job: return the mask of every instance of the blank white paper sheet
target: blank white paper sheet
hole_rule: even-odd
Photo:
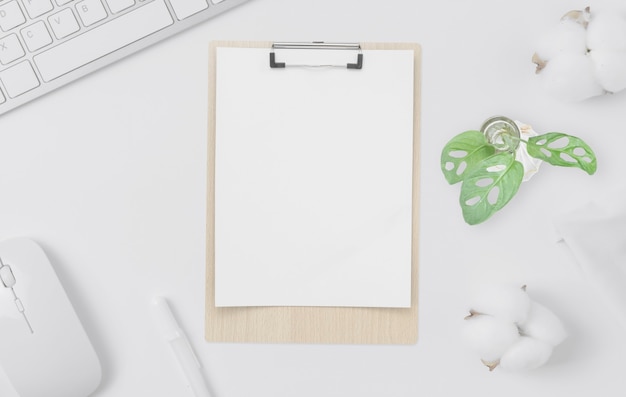
[[[220,307],[245,306],[321,306],[406,308],[411,306],[411,279],[414,59],[414,51],[396,50],[363,51],[363,69],[296,67],[272,70],[269,66],[269,49],[217,47],[216,71],[215,236],[215,306]]]

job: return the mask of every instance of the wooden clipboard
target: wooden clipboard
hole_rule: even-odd
[[[419,194],[419,156],[421,68],[421,47],[414,43],[365,43],[361,45],[363,50],[412,50],[414,55],[413,164],[412,213],[411,308],[311,307],[216,307],[214,291],[215,279],[215,222],[215,143],[216,121],[216,48],[221,47],[271,48],[272,42],[252,42],[224,41],[210,43],[209,78],[207,203],[207,211],[205,337],[208,342],[261,343],[316,343],[339,344],[413,344],[417,342],[418,322]]]

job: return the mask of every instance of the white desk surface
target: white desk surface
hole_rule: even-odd
[[[623,182],[624,112],[626,93],[575,104],[565,104],[548,97],[538,85],[530,59],[537,39],[569,9],[605,4],[599,1],[460,1],[358,0],[332,1],[253,0],[239,8],[85,78],[0,118],[0,238],[27,236],[39,242],[48,253],[101,358],[105,377],[95,396],[189,396],[170,351],[154,328],[148,305],[153,295],[167,296],[205,367],[204,372],[216,397],[279,396],[590,396],[623,396],[626,391],[623,358],[626,354],[624,331],[604,307],[564,248],[556,243],[552,227],[553,216]],[[420,42],[423,47],[421,158],[421,222],[419,342],[413,346],[368,346],[209,344],[203,339],[208,40],[244,40]],[[458,204],[458,186],[448,186],[439,168],[440,150],[451,137],[465,130],[478,128],[485,118],[499,113],[529,123],[539,132],[560,131],[580,136],[594,148],[600,162],[597,174],[591,177],[578,170],[544,166],[531,182],[525,183],[511,203],[486,223],[472,228],[463,222]],[[561,316],[571,337],[558,348],[547,366],[529,373],[489,372],[463,345],[459,335],[469,290],[479,278],[527,283],[530,294]],[[6,384],[0,383],[0,395],[13,397]]]

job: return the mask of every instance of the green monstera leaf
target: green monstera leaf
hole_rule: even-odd
[[[441,168],[444,175],[449,184],[454,184],[461,181],[475,169],[477,165],[495,153],[495,148],[489,144],[483,133],[474,130],[470,130],[456,136],[446,144],[442,152],[441,159]]]
[[[470,130],[457,135],[448,142],[441,153],[441,169],[448,183],[453,184],[461,182],[460,204],[465,221],[471,225],[481,224],[502,208],[515,196],[524,178],[524,170],[530,158],[542,160],[552,165],[566,167],[577,167],[591,175],[595,173],[597,168],[596,156],[590,147],[580,138],[556,132],[530,137],[527,141],[520,131],[517,122],[502,116],[495,116],[485,121],[480,131]]]
[[[522,182],[524,172],[523,165],[515,159],[513,153],[503,152],[492,156],[481,162],[475,170],[464,179],[461,188],[460,203],[465,221],[471,225],[482,223],[507,204],[517,192]]]
[[[542,160],[556,166],[571,167],[576,167],[581,169],[591,175],[595,173],[597,168],[597,162],[595,154],[592,150],[582,139],[561,133],[554,132],[530,138],[527,143],[527,151],[531,156]]]

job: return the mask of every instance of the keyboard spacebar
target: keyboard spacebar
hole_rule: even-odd
[[[151,34],[173,23],[172,18],[163,0],[156,0],[84,33],[76,37],[33,57],[34,62],[39,70],[44,81],[48,82],[84,65]]]

